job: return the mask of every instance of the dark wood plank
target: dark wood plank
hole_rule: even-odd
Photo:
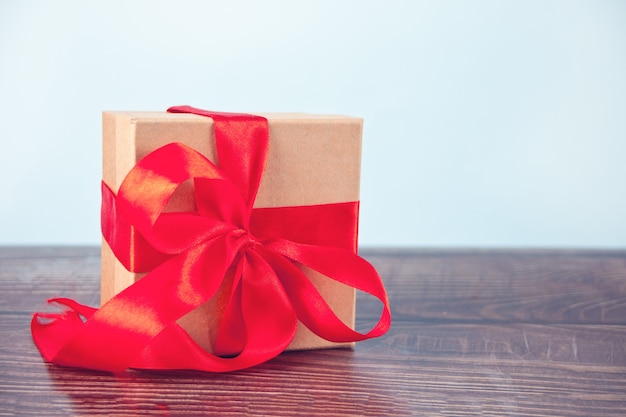
[[[294,415],[372,416],[439,415],[570,415],[574,416],[619,415],[626,410],[624,395],[626,391],[626,326],[561,326],[525,325],[513,326],[469,324],[465,325],[398,323],[384,339],[362,342],[355,351],[337,350],[286,353],[264,365],[238,372],[212,375],[193,372],[163,373],[136,373],[119,376],[58,367],[44,364],[32,344],[23,315],[4,316],[0,329],[3,342],[0,358],[0,415],[50,416],[75,415],[234,415],[241,411],[251,415],[289,416]]]
[[[394,320],[424,320],[462,322],[500,322],[626,324],[626,251],[465,251],[443,250],[437,251],[417,250],[389,252],[370,250],[360,252],[377,267],[388,289]],[[7,297],[0,297],[0,311],[27,312],[47,310],[44,299],[61,296],[71,297],[85,304],[97,306],[99,302],[99,248],[63,248],[0,248],[0,291]],[[378,317],[378,306],[359,293],[358,311],[359,317]]]
[[[394,319],[477,322],[581,323],[596,324],[626,324],[626,251],[533,251],[529,250],[471,251],[450,250],[430,251],[409,250],[403,251],[366,251],[362,253],[377,267],[388,288]]]
[[[100,253],[100,249],[96,247],[0,247],[0,306],[0,314],[21,312],[27,314],[31,314],[35,311],[47,311],[54,310],[47,305],[46,300],[55,297],[66,297],[73,298],[82,303],[94,306],[99,305]]]
[[[626,251],[361,251],[380,271],[387,286],[394,314],[394,323],[387,336],[357,344],[357,349],[286,353],[265,364],[238,372],[212,375],[195,372],[132,372],[116,376],[44,364],[30,338],[29,325],[31,313],[44,307],[43,299],[53,296],[69,296],[95,306],[98,300],[99,248],[0,248],[0,416],[61,416],[80,415],[133,416],[214,415],[405,416],[409,415],[456,416],[498,415],[533,416],[626,416],[626,327],[624,309],[626,293]],[[368,325],[376,315],[376,306],[360,296],[358,326]]]

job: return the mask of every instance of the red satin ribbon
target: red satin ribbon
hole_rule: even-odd
[[[202,115],[213,119],[220,167],[194,150],[178,143],[171,143],[149,154],[132,169],[121,185],[117,196],[103,183],[102,233],[120,261],[132,272],[150,272],[97,310],[64,298],[49,300],[67,307],[64,312],[56,314],[35,313],[31,325],[33,339],[45,359],[56,364],[117,372],[130,368],[151,369],[192,369],[217,372],[241,369],[267,361],[282,352],[294,338],[298,319],[318,336],[334,342],[352,342],[382,335],[388,330],[391,320],[387,297],[380,277],[369,263],[356,255],[358,202],[311,206],[252,209],[265,165],[269,141],[268,120],[258,116],[209,112],[182,105],[167,110]],[[328,277],[376,297],[383,305],[379,321],[368,333],[360,333],[341,322],[298,265],[304,265]],[[214,296],[224,284],[227,298],[213,353],[206,352],[175,322]],[[165,212],[164,208],[178,186],[189,179],[193,179],[196,210],[192,212]]]

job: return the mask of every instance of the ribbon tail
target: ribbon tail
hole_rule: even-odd
[[[302,244],[285,240],[278,240],[266,245],[267,249],[276,255],[269,255],[274,266],[285,277],[282,281],[286,290],[289,294],[298,313],[298,317],[307,327],[320,336],[330,341],[341,342],[359,341],[380,336],[387,332],[391,324],[391,315],[387,295],[380,277],[372,265],[352,252],[343,249]],[[378,299],[382,305],[382,310],[378,321],[368,332],[363,333],[353,330],[344,324],[335,314],[314,286],[296,266],[280,259],[277,255],[281,255],[291,261],[313,269],[329,278],[364,292]]]
[[[60,365],[115,372],[121,372],[128,368],[157,335],[184,315],[207,301],[216,291],[226,270],[238,248],[239,242],[226,239],[219,239],[198,247],[183,256],[174,257],[113,298],[83,323],[77,311],[56,317],[51,324],[41,324],[41,315],[34,320],[33,331],[35,342],[47,359]],[[181,270],[187,273],[179,279]]]
[[[88,307],[66,298],[58,298],[48,300],[50,304],[55,303],[63,305],[70,308],[60,313],[35,313],[31,321],[31,333],[35,344],[46,361],[52,362],[58,353],[68,341],[80,331],[84,324],[83,318],[89,319],[97,309]]]

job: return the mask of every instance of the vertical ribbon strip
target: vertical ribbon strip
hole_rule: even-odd
[[[253,206],[266,162],[269,143],[268,121],[260,116],[210,112],[186,106],[171,107],[168,112],[190,113],[213,118],[219,167],[194,150],[179,143],[172,143],[154,151],[137,163],[124,180],[116,194],[103,182],[102,233],[121,263],[131,271],[149,273],[96,310],[64,298],[49,300],[65,306],[65,312],[54,314],[35,313],[31,325],[33,340],[46,360],[62,365],[118,372],[128,368],[151,369],[192,369],[215,372],[229,371],[253,366],[273,358],[284,350],[294,337],[298,320],[319,336],[333,342],[352,342],[382,335],[389,329],[391,319],[387,297],[380,277],[369,263],[356,255],[354,243],[359,202],[256,210]],[[370,294],[382,302],[382,312],[377,324],[366,333],[357,332],[341,321],[302,271],[301,266],[313,269],[326,277]],[[213,352],[206,352],[175,322],[214,297],[218,291],[226,291],[225,304]],[[179,185],[193,179],[196,210],[189,212],[164,212],[165,206]],[[346,218],[356,226],[346,235]],[[127,243],[130,235],[136,236],[132,246]]]

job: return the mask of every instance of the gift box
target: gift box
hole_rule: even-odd
[[[314,206],[347,202],[359,202],[362,119],[344,116],[285,113],[258,113],[269,121],[269,152],[254,204],[255,208]],[[126,176],[139,161],[154,150],[173,142],[182,143],[197,151],[214,163],[219,164],[215,141],[214,122],[211,118],[185,113],[108,111],[103,113],[103,181],[115,194]],[[223,285],[210,300],[176,321],[205,350],[212,352],[217,329],[224,312],[224,301],[227,290]],[[355,314],[355,288],[328,278],[315,271],[301,265],[300,267],[339,318],[347,325],[354,328]],[[102,243],[102,266],[101,299],[102,304],[140,279],[144,274],[131,272],[117,259],[107,242]],[[295,350],[353,346],[354,342],[342,343],[331,342],[316,335],[299,322],[296,335],[287,349]],[[188,181],[180,186],[168,203],[165,211],[194,211],[194,202],[191,191],[193,184]],[[357,223],[345,222],[345,234],[353,237],[347,248],[357,253]],[[127,246],[133,249],[135,238],[131,233]]]

